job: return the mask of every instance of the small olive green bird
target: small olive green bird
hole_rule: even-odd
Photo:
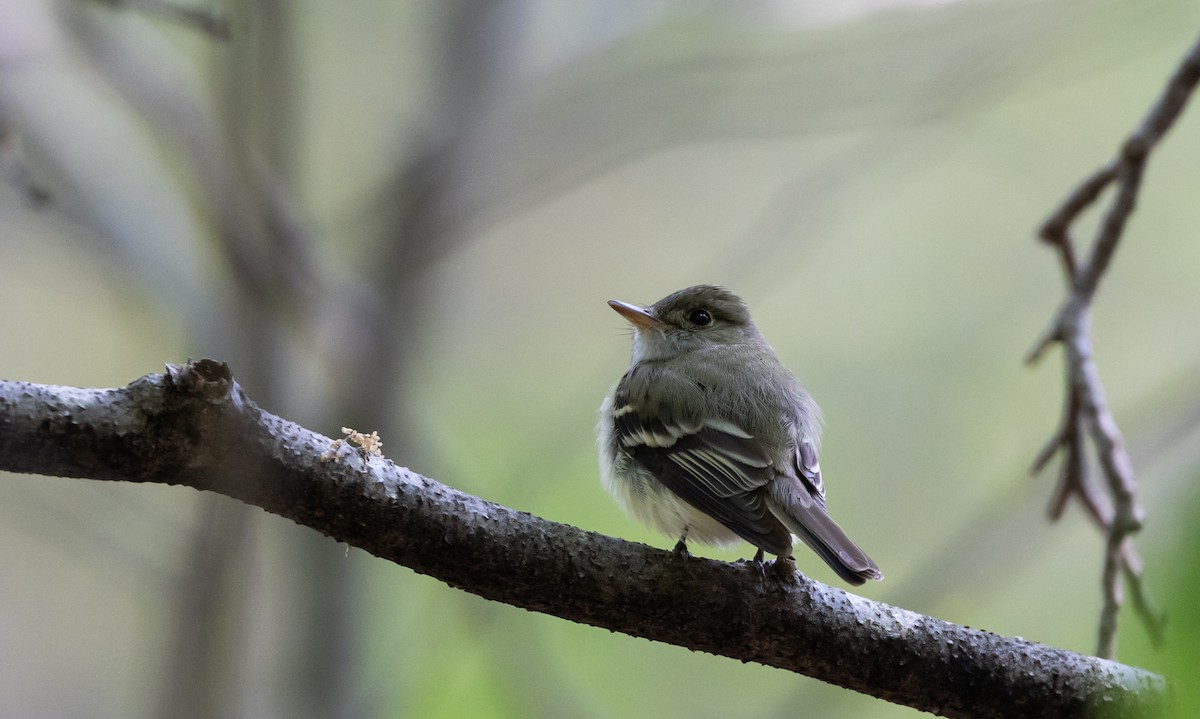
[[[761,562],[764,551],[782,557],[792,557],[792,534],[800,538],[846,582],[855,585],[884,576],[876,565],[827,514],[818,454],[821,424],[820,409],[757,330],[743,301],[724,288],[700,284],[671,294],[646,308],[614,300],[608,304],[634,326],[631,366],[602,403],[598,430],[602,479],[608,492],[629,515],[679,540],[675,551],[685,553],[688,538],[712,545],[727,545],[742,539],[759,548],[754,561]]]

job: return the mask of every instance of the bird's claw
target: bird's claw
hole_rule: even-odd
[[[797,584],[801,575],[798,570],[795,562],[792,557],[788,557],[778,556],[770,565],[772,576],[782,584]]]

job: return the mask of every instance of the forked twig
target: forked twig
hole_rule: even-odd
[[[1117,621],[1126,580],[1132,592],[1134,610],[1143,621],[1153,641],[1161,642],[1165,618],[1152,602],[1145,588],[1143,564],[1133,544],[1133,534],[1143,527],[1144,513],[1137,500],[1133,469],[1122,435],[1110,411],[1094,360],[1090,329],[1090,305],[1100,280],[1109,265],[1135,204],[1145,167],[1151,151],[1175,122],[1200,79],[1200,40],[1196,41],[1173,75],[1161,96],[1134,132],[1125,140],[1117,157],[1079,184],[1040,228],[1039,237],[1058,250],[1068,285],[1068,296],[1045,334],[1027,359],[1035,363],[1053,343],[1063,345],[1066,363],[1066,402],[1061,427],[1035,461],[1033,471],[1038,472],[1060,451],[1064,454],[1059,483],[1050,506],[1052,520],[1060,517],[1070,497],[1077,497],[1106,536],[1103,581],[1104,604],[1102,609],[1097,655],[1108,658],[1115,656]],[[1094,204],[1111,184],[1116,190],[1086,261],[1079,265],[1070,233],[1071,226],[1084,210]],[[1084,446],[1090,438],[1108,491],[1107,498],[1087,471]]]

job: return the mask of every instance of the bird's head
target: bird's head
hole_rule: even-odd
[[[633,362],[658,360],[709,347],[762,341],[761,336],[751,320],[748,309],[743,301],[725,288],[712,285],[699,285],[677,291],[644,308],[639,306],[611,299],[608,304],[634,327]]]

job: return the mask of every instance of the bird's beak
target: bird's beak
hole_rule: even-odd
[[[664,324],[646,309],[631,304],[616,300],[610,300],[608,304],[628,321],[639,331],[661,328]]]

